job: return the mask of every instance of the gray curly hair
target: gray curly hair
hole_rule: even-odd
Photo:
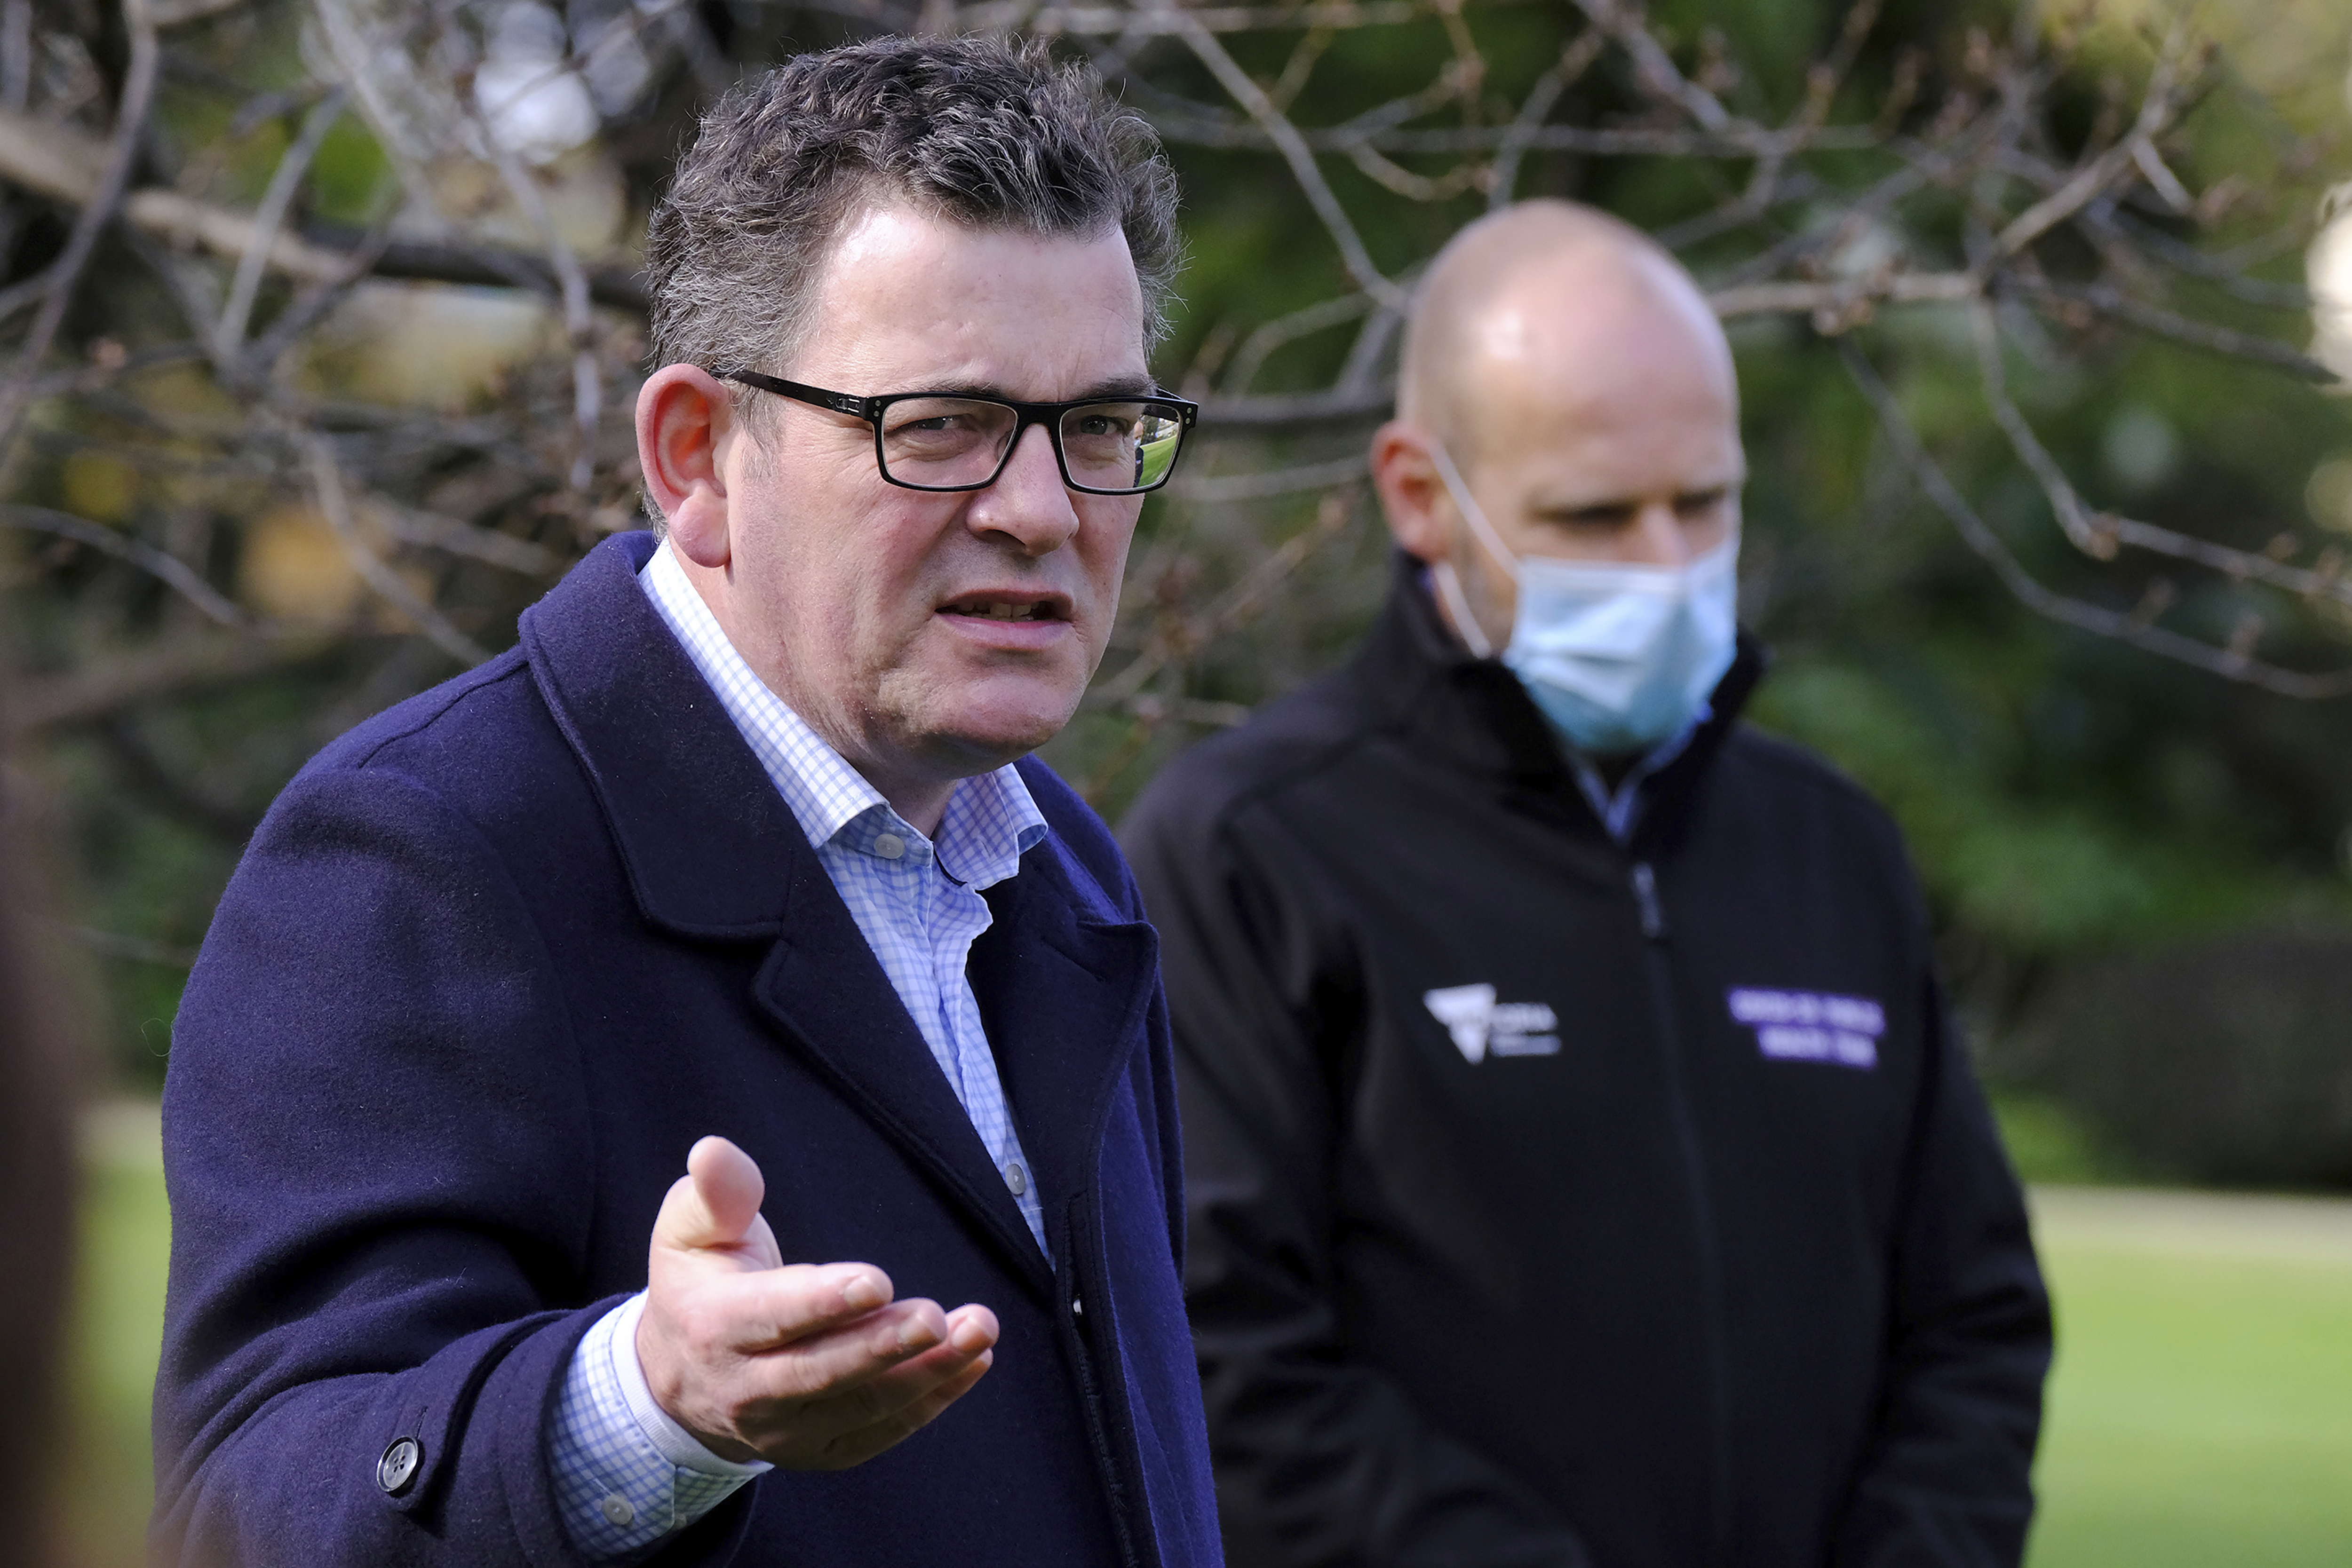
[[[984,39],[887,37],[802,56],[728,92],[704,114],[698,136],[650,219],[646,246],[654,366],[685,361],[719,370],[761,365],[793,353],[809,331],[814,283],[845,222],[870,204],[886,200],[972,228],[1087,238],[1123,232],[1144,292],[1147,347],[1161,337],[1180,254],[1176,179],[1149,123],[1112,101],[1091,69],[1055,64],[1044,45]]]

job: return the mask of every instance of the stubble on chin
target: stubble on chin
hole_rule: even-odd
[[[986,691],[986,681],[952,680],[901,670],[884,676],[860,715],[865,734],[917,771],[942,780],[989,772],[1039,748],[1065,728],[1083,698],[1085,683],[1076,681],[1055,692],[1043,680],[1022,682],[1021,700],[1007,701],[1008,693]]]

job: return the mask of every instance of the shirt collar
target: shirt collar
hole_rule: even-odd
[[[1714,716],[1711,705],[1703,701],[1696,711],[1676,732],[1636,760],[1612,791],[1596,762],[1575,747],[1565,732],[1554,725],[1553,729],[1568,757],[1578,786],[1612,838],[1622,846],[1630,842],[1644,805],[1643,788],[1685,750],[1702,727]]]
[[[1715,716],[1711,704],[1704,700],[1678,729],[1635,761],[1612,790],[1596,761],[1579,748],[1568,733],[1544,715],[1544,725],[1561,748],[1579,789],[1612,839],[1622,845],[1630,842],[1644,807],[1644,786],[1686,750],[1699,732]],[[1416,583],[1433,612],[1438,591],[1432,569],[1417,562]],[[1457,652],[1468,653],[1456,632],[1446,632]]]
[[[929,858],[935,847],[894,810],[877,790],[762,682],[741,657],[666,544],[658,545],[638,578],[645,591],[780,792],[814,848],[834,843],[879,858]],[[1017,873],[1019,858],[1045,836],[1046,825],[1013,764],[958,782],[947,803],[936,847],[942,871],[974,888],[984,888]],[[898,852],[885,854],[890,838],[898,841]]]

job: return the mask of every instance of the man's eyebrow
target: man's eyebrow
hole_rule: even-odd
[[[1078,395],[1084,398],[1118,398],[1149,396],[1159,390],[1156,382],[1148,376],[1121,376],[1095,385]]]
[[[1580,519],[1625,519],[1639,512],[1644,502],[1635,497],[1605,497],[1585,500],[1563,500],[1535,503],[1530,509],[1535,517],[1558,521],[1570,521]],[[1726,496],[1740,488],[1745,480],[1733,478],[1676,491],[1672,499],[1677,503]]]
[[[1048,402],[1141,398],[1154,395],[1160,389],[1148,374],[1113,377],[1095,383],[1067,399],[1025,399],[995,383],[971,383],[938,386],[929,390],[937,393],[1013,402]]]

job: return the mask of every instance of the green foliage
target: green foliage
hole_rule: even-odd
[[[309,184],[314,209],[320,217],[338,223],[360,225],[376,221],[399,189],[394,169],[376,140],[356,118],[347,112],[325,136],[314,159]]]
[[[2168,1178],[2284,1186],[2352,1186],[2352,1036],[2343,1026],[2352,1004],[2352,941],[2337,935],[2259,932],[2172,946],[2151,955],[2077,966],[2043,988],[1993,1059],[2004,1077],[2059,1097],[2107,1141],[2132,1151],[2142,1168]]]
[[[2062,1184],[2073,1186],[2105,1185],[2128,1182],[2145,1176],[2063,1103],[2047,1096],[2011,1089],[1992,1095],[1991,1104],[2009,1158],[2021,1181],[2032,1185]]]

